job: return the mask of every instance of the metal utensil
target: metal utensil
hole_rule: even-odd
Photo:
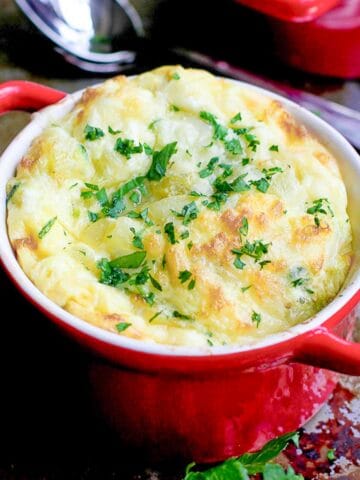
[[[120,48],[130,40],[144,35],[142,20],[132,5],[126,0],[16,0],[17,4],[34,25],[59,47],[67,60],[87,70],[93,64],[92,71],[111,72],[121,70],[124,65],[134,63],[137,52]]]
[[[44,34],[56,44],[67,61],[76,65],[83,70],[109,74],[121,71],[133,64],[137,55],[136,51],[120,49],[131,35],[135,37],[144,37],[144,31],[141,18],[136,11],[127,0],[15,0],[19,6],[27,16],[38,28]],[[170,49],[170,52],[199,66],[212,69],[216,73],[244,81],[276,92],[317,113],[325,120],[342,133],[355,147],[360,149],[360,112],[304,91],[298,90],[248,72],[223,61],[218,61],[200,53],[181,48]]]

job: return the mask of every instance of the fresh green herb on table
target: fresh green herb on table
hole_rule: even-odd
[[[297,447],[299,439],[298,433],[294,432],[284,435],[268,442],[260,451],[253,453],[246,453],[237,458],[231,458],[220,464],[206,470],[194,471],[195,463],[189,465],[186,470],[186,474],[183,480],[249,480],[250,475],[261,474],[263,480],[304,480],[302,475],[297,475],[294,471],[291,466],[286,469],[280,465],[273,463],[274,459],[286,448],[289,442],[293,442]]]

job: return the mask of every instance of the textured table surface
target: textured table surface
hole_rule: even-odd
[[[87,355],[60,335],[57,330],[20,296],[1,271],[0,284],[2,297],[0,348],[0,480],[105,480],[110,479],[133,480],[181,480],[185,465],[155,466],[135,452],[125,451],[102,423],[91,403],[86,376]],[[300,449],[290,447],[280,460],[285,463],[290,460],[296,469],[308,478],[360,479],[360,421],[360,383],[355,379],[343,378],[328,403],[302,433]],[[0,0],[0,81],[15,79],[29,79],[42,82],[70,92],[102,80],[80,72],[66,65],[35,33],[20,14],[11,0]],[[292,72],[270,60],[264,62],[266,73],[360,110],[360,82],[340,82]],[[0,153],[17,132],[29,121],[29,115],[20,111],[0,117]],[[137,0],[137,4],[150,24],[155,2]],[[144,63],[135,65],[133,72],[171,60],[154,55]],[[337,459],[330,463],[325,454],[329,448],[335,448]],[[191,2],[183,1],[180,17]],[[208,47],[215,51],[219,46],[214,44]],[[172,1],[173,14],[178,2]],[[234,58],[234,51],[228,51],[229,58]],[[193,47],[206,48],[201,42]],[[258,61],[254,67],[261,71]],[[168,14],[165,6],[163,18]],[[165,21],[164,32],[168,29]]]

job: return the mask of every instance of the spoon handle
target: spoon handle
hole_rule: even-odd
[[[254,74],[223,61],[219,61],[201,53],[181,48],[177,48],[172,51],[180,56],[197,63],[202,66],[213,70],[220,74],[240,80],[272,91],[288,98],[298,104],[318,115],[345,136],[353,146],[360,149],[360,112],[350,108],[307,92],[299,90]]]

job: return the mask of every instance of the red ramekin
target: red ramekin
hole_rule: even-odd
[[[16,137],[3,154],[0,161],[0,258],[3,266],[22,294],[72,338],[88,348],[94,354],[90,372],[95,398],[105,418],[119,433],[119,437],[130,446],[139,447],[158,458],[173,457],[206,462],[219,460],[258,448],[275,436],[298,428],[314,415],[332,392],[337,380],[337,372],[360,376],[360,345],[346,341],[352,331],[355,318],[355,308],[360,300],[360,163],[358,154],[341,135],[317,116],[280,96],[246,84],[245,86],[281,101],[285,108],[309,129],[337,158],[347,189],[349,203],[348,210],[353,228],[354,255],[351,269],[343,289],[331,303],[311,319],[284,332],[270,336],[254,345],[239,347],[192,348],[174,347],[135,340],[101,329],[71,315],[42,294],[30,281],[18,264],[8,238],[6,224],[6,185],[32,141],[45,126],[61,118],[81,96],[81,91],[70,95],[33,83],[17,81],[0,85],[0,112],[16,109],[36,110],[50,104],[57,103],[35,114],[30,124]]]

